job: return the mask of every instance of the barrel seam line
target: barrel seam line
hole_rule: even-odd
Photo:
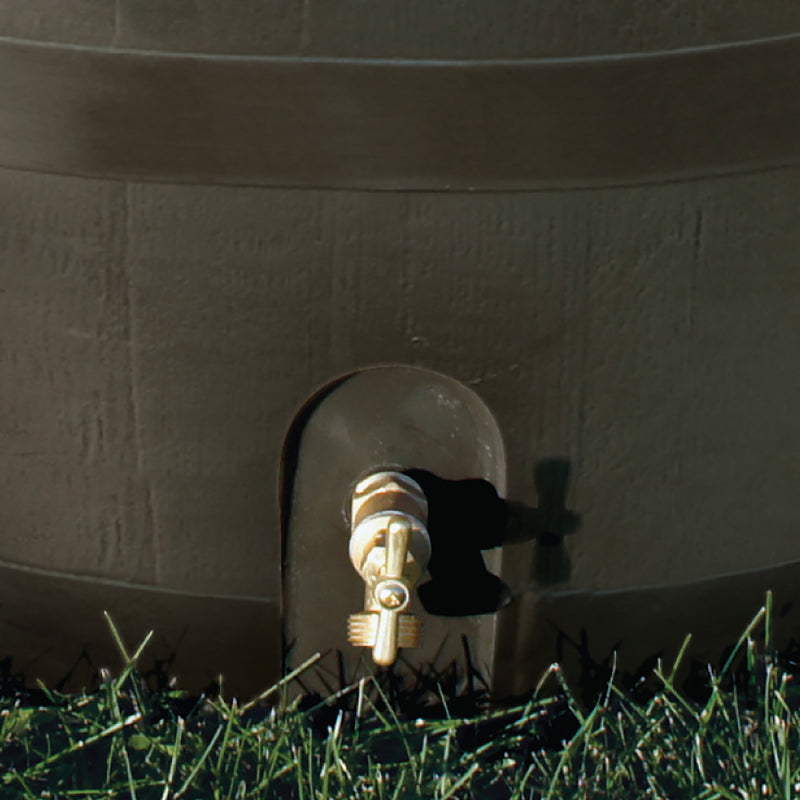
[[[301,56],[219,53],[195,51],[171,51],[147,49],[105,47],[4,36],[0,36],[0,46],[27,47],[44,50],[59,50],[96,55],[116,55],[171,60],[195,60],[229,62],[246,62],[282,65],[289,64],[364,66],[370,68],[383,66],[402,68],[429,67],[462,69],[472,67],[484,69],[488,67],[541,67],[658,60],[739,50],[748,50],[784,44],[800,44],[800,32],[776,36],[669,49],[577,56],[561,56],[537,58],[471,59],[401,59],[366,57]]]
[[[62,579],[74,582],[147,592],[151,593],[182,597],[203,599],[246,602],[277,605],[277,597],[244,595],[204,592],[200,592],[155,585],[134,583],[117,579],[59,571],[8,561],[0,558],[0,568],[50,578]]]

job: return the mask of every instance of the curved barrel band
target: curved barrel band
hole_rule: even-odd
[[[138,181],[371,190],[520,191],[657,182],[776,167],[800,162],[800,35],[652,54],[520,61],[384,61],[178,54],[68,46],[0,38],[0,166],[14,169]]]

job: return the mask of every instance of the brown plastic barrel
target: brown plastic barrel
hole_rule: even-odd
[[[88,680],[92,669],[116,658],[100,612],[109,609],[131,645],[155,627],[150,660],[178,655],[168,667],[194,689],[224,673],[236,692],[254,691],[278,675],[280,634],[278,473],[283,441],[296,413],[321,385],[373,364],[408,364],[438,371],[470,386],[493,411],[506,442],[509,498],[535,507],[537,465],[558,458],[571,464],[565,502],[582,523],[564,544],[570,570],[551,586],[536,576],[534,543],[504,551],[502,574],[519,598],[499,624],[498,676],[521,691],[537,665],[553,656],[547,619],[577,630],[586,606],[621,619],[645,598],[676,643],[709,585],[723,626],[738,625],[780,568],[789,595],[799,557],[797,484],[800,392],[797,255],[800,245],[800,104],[795,79],[800,62],[800,11],[794,3],[673,2],[668,8],[640,0],[521,4],[494,0],[330,4],[207,0],[80,0],[66,12],[52,0],[11,0],[0,7],[0,567],[0,649],[27,678]],[[600,620],[600,650],[617,629]],[[629,639],[651,622],[637,617]]]

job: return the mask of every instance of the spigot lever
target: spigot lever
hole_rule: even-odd
[[[421,638],[421,623],[413,615],[404,613],[411,603],[411,589],[426,568],[430,555],[430,544],[423,520],[427,517],[427,502],[419,486],[404,475],[391,472],[382,472],[368,477],[357,485],[352,502],[352,529],[350,545],[350,558],[366,584],[364,612],[350,615],[348,622],[348,639],[355,646],[371,647],[374,663],[387,667],[396,660],[398,647],[417,647]]]
[[[409,590],[403,575],[403,568],[406,561],[408,542],[411,526],[406,519],[396,518],[390,522],[385,535],[386,558],[385,577],[376,583],[373,591],[379,610],[376,636],[372,651],[374,663],[381,665],[387,665],[393,663],[397,655],[400,614],[407,608],[410,602]]]

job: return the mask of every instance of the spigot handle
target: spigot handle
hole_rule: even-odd
[[[398,645],[399,619],[399,612],[382,609],[379,614],[375,644],[372,649],[373,662],[380,666],[389,666],[396,660]]]
[[[385,536],[386,554],[385,577],[389,578],[402,579],[407,559],[408,546],[411,530],[411,523],[403,517],[396,517],[389,523]]]
[[[428,511],[427,500],[418,484],[403,474],[389,471],[381,471],[368,476],[357,484],[351,498],[351,532],[348,552],[353,565],[365,583],[364,611],[348,616],[348,640],[357,647],[371,647],[374,663],[383,666],[391,665],[396,659],[398,649],[418,646],[421,640],[422,626],[419,620],[407,611],[411,603],[411,589],[424,571],[430,558],[430,542],[425,525]]]
[[[399,640],[399,626],[400,614],[408,607],[410,600],[409,588],[403,576],[404,567],[406,562],[411,525],[406,519],[398,517],[389,522],[385,535],[385,548],[386,558],[383,576],[376,583],[373,592],[379,611],[376,635],[372,652],[374,662],[379,665],[391,665],[396,659]]]

